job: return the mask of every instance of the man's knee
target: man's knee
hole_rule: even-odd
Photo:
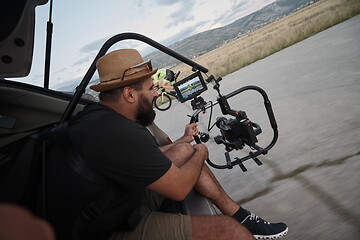
[[[177,151],[181,152],[185,152],[189,154],[190,156],[194,153],[195,149],[194,148],[190,143],[182,142],[183,143],[179,143],[175,145],[174,146],[176,150]]]
[[[183,142],[184,143],[180,143],[176,144],[169,149],[164,153],[176,166],[180,167],[189,160],[192,156],[194,154],[195,150],[191,144]]]

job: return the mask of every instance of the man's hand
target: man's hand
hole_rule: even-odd
[[[190,123],[192,124],[187,124],[185,128],[185,132],[182,138],[183,141],[184,139],[184,141],[189,143],[193,141],[194,139],[193,135],[198,135],[198,133],[199,133],[197,129],[198,123]]]
[[[191,143],[193,140],[194,142],[194,135],[196,135],[198,134],[198,130],[197,129],[198,123],[191,123],[193,124],[188,124],[186,125],[184,134],[182,137],[178,139],[174,142],[170,144],[165,145],[160,147],[161,152],[165,152],[169,149],[175,145],[179,143],[184,143],[182,142]]]

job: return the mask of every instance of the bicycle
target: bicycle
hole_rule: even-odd
[[[176,92],[174,91],[167,92],[165,88],[163,87],[156,87],[158,88],[156,89],[161,91],[158,96],[153,99],[153,104],[155,107],[157,109],[161,111],[165,111],[169,109],[171,107],[172,103],[172,97],[175,97],[173,98],[178,99],[176,95]],[[175,83],[180,73],[180,70],[177,74],[175,74],[174,79]]]

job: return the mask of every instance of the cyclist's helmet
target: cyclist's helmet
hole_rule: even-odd
[[[171,70],[170,69],[166,69],[166,74],[165,79],[171,82],[175,80],[174,77],[175,77],[175,73]]]

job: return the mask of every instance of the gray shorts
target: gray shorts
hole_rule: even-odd
[[[117,232],[112,235],[109,240],[169,240],[175,239],[184,240],[192,240],[191,227],[191,217],[188,215],[158,212],[158,208],[159,209],[164,198],[157,194],[147,190],[145,200],[142,205],[140,211],[142,218],[140,222],[136,228],[132,231],[124,232]]]

